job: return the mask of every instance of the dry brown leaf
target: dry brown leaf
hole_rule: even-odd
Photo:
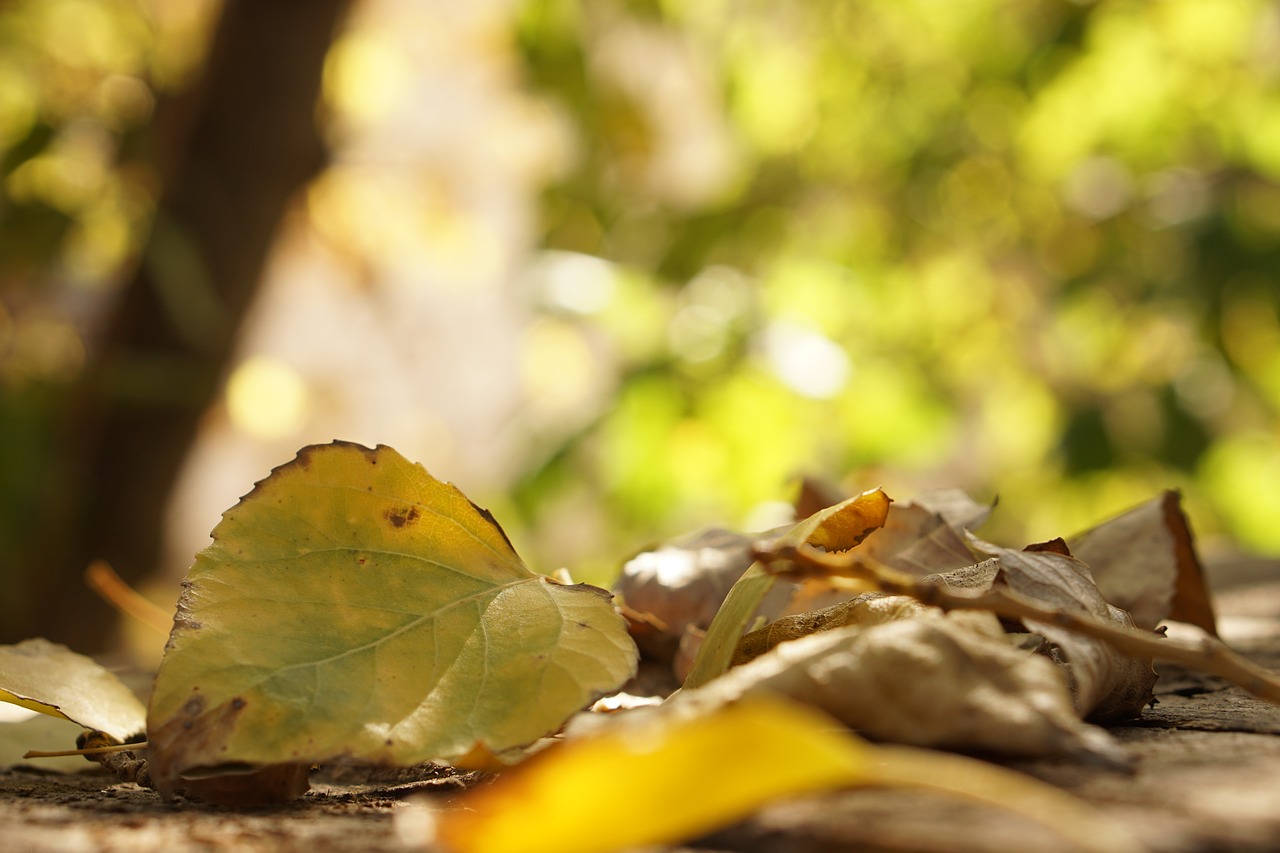
[[[793,502],[795,519],[806,518],[849,497],[848,493],[836,485],[818,478],[807,476],[800,480],[797,494]]]
[[[783,643],[816,633],[852,625],[869,626],[899,619],[909,618],[927,609],[916,600],[906,596],[887,596],[877,593],[866,593],[814,611],[784,616],[744,636],[735,650],[732,666],[737,666],[754,659]]]
[[[917,576],[938,573],[971,565],[973,559],[964,537],[964,531],[979,528],[994,506],[979,504],[962,491],[953,488],[923,493],[904,504],[891,506],[886,526],[867,542],[864,555],[881,563]]]
[[[1075,712],[1063,672],[1047,658],[1013,646],[993,614],[977,612],[943,615],[939,610],[890,596],[867,608],[865,615],[871,621],[900,612],[911,616],[875,624],[846,626],[788,641],[698,689],[675,694],[674,702],[719,704],[760,693],[778,693],[819,708],[874,738],[906,744],[989,751],[1020,756],[1069,755],[1092,758],[1113,764],[1126,762],[1124,751],[1104,731],[1082,722]]]
[[[964,538],[964,530],[977,528],[989,515],[994,505],[979,504],[959,489],[942,489],[924,493],[905,503],[894,503],[889,508],[885,525],[861,547],[862,555],[915,576],[928,575],[972,565],[973,557]],[[785,611],[786,615],[798,615],[827,607],[849,599],[850,595],[819,578],[810,578],[799,586]]]
[[[906,502],[891,504],[884,526],[862,546],[861,553],[865,557],[916,576],[931,574],[970,565],[973,559],[964,537],[964,531],[977,529],[989,515],[994,505],[979,504],[960,489],[940,489],[923,493]]]
[[[821,576],[845,583],[860,590],[874,588],[888,593],[908,596],[948,611],[986,611],[1008,621],[1043,622],[1104,642],[1128,657],[1172,662],[1191,669],[1220,677],[1265,701],[1280,704],[1280,676],[1231,649],[1215,637],[1204,634],[1197,640],[1179,639],[1117,622],[1102,622],[1087,614],[1053,608],[1022,596],[1003,586],[955,588],[915,578],[884,566],[872,565],[855,554],[829,554],[785,544],[757,554],[769,571],[791,577]]]
[[[734,667],[753,659],[782,643],[810,634],[856,624],[865,627],[897,619],[910,618],[925,607],[916,599],[908,596],[873,593],[850,593],[851,597],[812,611],[785,615],[743,637],[735,651]],[[982,592],[990,589],[999,571],[998,561],[990,559],[980,563],[922,577],[919,584],[939,587],[949,592],[963,591]]]
[[[1157,676],[1149,658],[1139,660],[1125,655],[1106,642],[1047,622],[1024,620],[1028,629],[1045,637],[1059,649],[1067,667],[1076,707],[1081,716],[1101,722],[1116,722],[1137,717],[1149,700]],[[1036,602],[1050,609],[1083,615],[1104,624],[1132,627],[1133,621],[1126,612],[1108,603],[1094,583],[1088,568],[1080,560],[1061,552],[1066,546],[1054,543],[1025,550],[1008,549],[988,543],[970,534],[969,541],[974,551],[995,558],[1000,568],[995,584],[1005,586],[1023,598]]]
[[[639,554],[626,563],[614,588],[632,614],[628,621],[632,635],[645,657],[670,662],[690,628],[701,631],[708,627],[729,591],[754,560],[752,552],[753,537],[713,528],[694,533]],[[772,592],[761,605],[760,612],[772,616],[781,611],[790,595],[789,585],[783,585]]]
[[[1108,602],[1129,612],[1138,627],[1153,629],[1167,618],[1195,624],[1216,637],[1214,612],[1204,579],[1204,574],[1194,548],[1193,537],[1176,491],[1167,491],[1159,497],[1073,537],[1068,543],[1073,554],[1089,566],[1096,584]]]

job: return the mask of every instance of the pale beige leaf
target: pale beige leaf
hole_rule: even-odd
[[[899,612],[910,616],[867,626],[853,625],[813,634],[781,645],[696,690],[684,690],[672,702],[715,705],[762,693],[778,693],[820,708],[855,729],[878,739],[914,745],[986,750],[1008,755],[1083,755],[1114,763],[1124,761],[1124,751],[1102,730],[1081,722],[1074,710],[1064,675],[1048,658],[1013,646],[993,614],[977,612],[942,616],[940,611],[904,602]],[[880,616],[888,616],[896,609],[892,601],[882,600]]]
[[[71,720],[87,728],[103,731],[121,741],[144,731],[145,708],[131,690],[112,673],[91,659],[42,638],[33,638],[11,646],[0,646],[0,700],[53,716]]]
[[[813,611],[783,616],[745,635],[736,648],[732,665],[737,666],[756,658],[782,643],[815,633],[852,625],[864,627],[914,616],[926,610],[917,600],[906,596],[888,596],[877,593],[866,593]]]

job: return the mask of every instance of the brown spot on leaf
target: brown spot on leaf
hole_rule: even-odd
[[[420,513],[417,507],[411,506],[407,507],[389,509],[384,512],[384,517],[390,522],[392,526],[398,529],[414,523],[420,518]]]
[[[186,702],[183,707],[183,713],[193,717],[198,715],[204,710],[205,701],[203,697],[199,696],[194,696]]]
[[[237,711],[243,709],[247,702],[241,697],[237,696],[232,699],[230,704],[232,709]]]

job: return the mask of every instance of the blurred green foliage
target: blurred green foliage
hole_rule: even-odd
[[[584,335],[622,340],[637,316],[651,316],[648,341],[621,346],[614,406],[523,482],[523,505],[535,518],[562,498],[582,510],[582,477],[601,501],[597,514],[633,529],[672,532],[697,517],[744,521],[759,502],[783,497],[786,478],[807,472],[863,489],[881,482],[900,497],[926,485],[962,484],[984,498],[999,494],[1007,529],[1040,538],[1068,533],[1169,486],[1183,487],[1201,530],[1227,532],[1251,548],[1280,552],[1280,254],[1280,15],[1273,4],[1243,0],[1057,2],[1053,0],[888,0],[784,4],[747,0],[580,3],[540,0],[523,5],[517,35],[530,83],[576,130],[577,161],[544,198],[546,246],[614,262],[613,307],[572,317]]]
[[[557,175],[541,192],[537,247],[515,286],[538,313],[522,345],[523,392],[537,415],[512,473],[510,505],[495,507],[534,564],[605,581],[621,557],[646,541],[712,522],[747,528],[775,523],[797,475],[817,475],[852,491],[880,484],[899,498],[931,486],[958,485],[1003,503],[992,534],[1036,539],[1069,533],[1170,486],[1183,488],[1199,531],[1228,534],[1250,548],[1280,554],[1280,11],[1262,0],[993,0],[772,3],[759,0],[527,0],[484,12],[495,18],[466,36],[537,109],[538,137],[552,121]],[[0,7],[0,553],[26,532],[47,483],[50,428],[92,349],[85,341],[114,287],[140,258],[170,142],[152,120],[155,97],[184,85],[198,68],[217,3],[182,0],[20,0]],[[347,44],[346,60],[410,93],[413,64],[367,37]],[[432,182],[409,176],[388,183],[406,197],[422,193],[444,233],[465,221]],[[319,111],[334,127],[392,105],[389,83]],[[337,192],[340,232],[386,228]],[[395,238],[434,247],[412,218],[399,218]],[[375,254],[387,240],[352,240],[356,250]]]

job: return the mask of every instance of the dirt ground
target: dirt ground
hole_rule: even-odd
[[[379,779],[333,778],[315,780],[312,791],[296,804],[282,809],[233,812],[186,802],[164,806],[151,791],[119,782],[102,772],[60,775],[19,768],[0,772],[0,822],[6,849],[34,853],[45,851],[117,851],[124,853],[203,851],[405,851],[426,849],[432,805],[470,780],[447,773],[387,775]],[[1151,851],[1280,851],[1280,707],[1261,702],[1217,679],[1162,666],[1156,704],[1141,719],[1112,730],[1139,758],[1134,773],[1128,774],[1062,761],[1016,762],[1007,765],[1068,790],[1130,830]],[[1063,851],[1075,849],[1068,840],[1022,818],[942,796],[911,791],[867,789],[808,796],[771,805],[744,822],[687,844],[680,851],[748,851],[762,853],[838,850],[936,851],[940,853],[1016,850]],[[1211,571],[1224,638],[1264,666],[1280,671],[1280,562],[1236,562]]]

